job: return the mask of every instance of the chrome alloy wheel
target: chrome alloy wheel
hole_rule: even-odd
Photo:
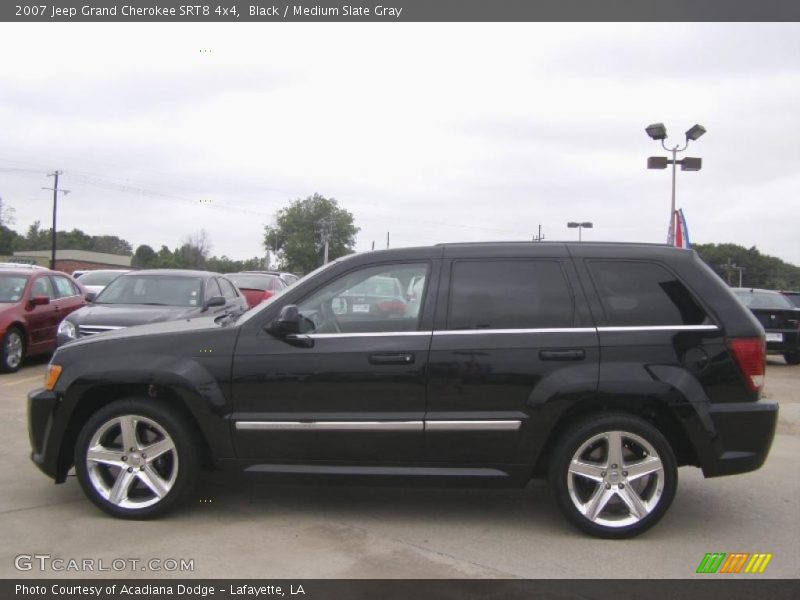
[[[178,473],[178,453],[174,442],[164,428],[151,419],[137,415],[123,415],[109,420],[99,427],[91,438],[85,457],[87,470],[91,484],[100,496],[115,506],[128,509],[142,509],[156,504],[169,493],[175,483]]]
[[[664,467],[661,459],[652,445],[640,436],[626,431],[608,431],[593,436],[583,443],[572,456],[567,475],[567,485],[570,498],[580,513],[592,523],[613,528],[625,527],[639,522],[655,509],[663,494],[665,482]]]
[[[18,331],[12,330],[7,334],[5,342],[5,359],[7,367],[11,369],[16,369],[20,364],[22,360],[23,348],[23,343],[22,338]]]

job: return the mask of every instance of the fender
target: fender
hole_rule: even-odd
[[[47,462],[51,467],[51,472],[60,472],[66,460],[60,456],[63,451],[71,451],[62,448],[67,429],[78,406],[87,400],[87,396],[106,388],[110,390],[126,386],[136,386],[142,389],[141,396],[152,385],[168,390],[180,398],[182,405],[192,416],[215,458],[232,458],[234,454],[228,418],[230,407],[228,400],[218,381],[228,381],[232,357],[223,355],[199,359],[170,355],[136,353],[125,355],[125,366],[121,366],[119,357],[115,355],[93,357],[91,361],[71,363],[55,389],[62,398],[57,408],[58,418],[53,419],[47,435]]]

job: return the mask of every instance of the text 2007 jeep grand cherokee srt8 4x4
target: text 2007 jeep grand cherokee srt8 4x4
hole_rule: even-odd
[[[481,479],[523,485],[532,478],[549,478],[560,509],[575,526],[598,537],[628,537],[648,529],[664,515],[676,492],[678,466],[695,465],[709,478],[759,469],[768,454],[777,421],[777,404],[760,400],[765,370],[765,330],[693,251],[641,244],[495,243],[446,245],[365,253],[332,262],[241,317],[201,318],[132,328],[76,341],[58,349],[49,366],[45,388],[30,393],[28,412],[33,462],[59,483],[73,465],[85,493],[99,508],[117,517],[142,518],[164,513],[189,490],[201,467],[228,468],[260,473],[402,477],[404,481]],[[384,300],[362,296],[371,279],[404,291],[416,278],[417,297]]]

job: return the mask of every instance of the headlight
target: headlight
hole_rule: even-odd
[[[75,325],[71,322],[67,320],[63,320],[58,327],[57,333],[73,339],[77,337],[77,331]]]

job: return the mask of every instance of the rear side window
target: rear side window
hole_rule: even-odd
[[[610,326],[700,325],[708,322],[707,315],[683,283],[661,265],[645,262],[611,261],[590,261],[589,266]]]
[[[568,327],[573,323],[573,301],[569,286],[558,261],[542,260],[489,260],[483,261],[458,261],[453,266],[447,330],[476,329],[524,329]]]

